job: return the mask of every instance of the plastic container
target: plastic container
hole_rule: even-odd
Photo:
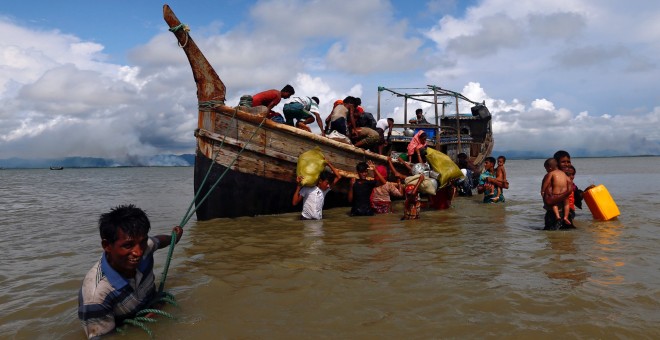
[[[436,129],[434,128],[416,128],[415,131],[415,136],[418,132],[418,131],[422,130],[426,133],[427,137],[427,140],[433,140],[435,139]]]
[[[612,197],[604,185],[600,184],[589,190],[584,192],[583,197],[594,219],[606,221],[614,218],[620,215],[620,212]]]

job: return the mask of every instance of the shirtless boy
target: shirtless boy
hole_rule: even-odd
[[[562,225],[566,227],[571,227],[570,208],[568,197],[573,190],[572,181],[566,174],[563,169],[571,165],[570,160],[570,155],[565,151],[558,151],[554,156],[554,160],[558,163],[558,168],[547,173],[542,186],[542,195],[544,198],[544,202],[553,201],[550,205],[555,216],[554,228],[559,229]],[[559,212],[562,208],[563,215]],[[557,201],[560,197],[561,200]]]
[[[496,192],[496,196],[494,197],[500,197],[503,189],[508,189],[509,185],[508,180],[507,182],[506,170],[504,165],[506,161],[506,157],[504,156],[499,156],[497,159],[496,178],[505,184],[501,187],[499,186],[495,186]]]

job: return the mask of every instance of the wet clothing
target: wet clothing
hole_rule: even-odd
[[[322,219],[322,212],[324,203],[324,199],[327,194],[330,190],[329,188],[323,191],[316,186],[312,187],[302,187],[298,193],[303,197],[303,207],[301,215],[302,219],[311,219],[318,220]]]
[[[382,185],[377,187],[372,191],[371,200],[371,204],[374,211],[377,214],[389,213],[392,212],[391,207],[391,195],[397,197],[401,197],[403,194],[395,183],[391,182],[387,182]]]
[[[493,189],[494,190],[484,190],[484,196],[483,203],[504,203],[505,199],[503,194],[500,194],[499,197],[496,197],[497,190]],[[495,174],[488,171],[484,171],[480,176],[479,181],[479,185],[483,185],[487,183],[485,179],[489,177],[496,178]]]
[[[544,217],[544,230],[550,230],[571,229],[575,228],[573,221],[575,214],[574,210],[570,210],[568,218],[572,225],[567,225],[563,222],[563,218],[557,219],[552,209],[548,209]],[[559,205],[559,215],[564,217],[564,209],[563,205]]]
[[[370,200],[372,192],[375,187],[377,182],[374,180],[362,180],[358,179],[353,185],[353,198],[351,212],[350,211],[351,216],[370,216],[374,214],[374,212],[371,206]]]
[[[404,214],[401,220],[419,219],[421,206],[421,203],[417,194],[412,197],[407,197],[404,206]]]
[[[156,295],[155,280],[153,269],[153,254],[159,245],[159,239],[149,236],[146,248],[139,263],[135,277],[129,279],[125,278],[110,266],[104,252],[101,258],[89,271],[86,275],[79,293],[78,304],[78,315],[88,339],[112,332],[115,328],[122,325],[123,320],[134,317],[135,313],[146,307]]]

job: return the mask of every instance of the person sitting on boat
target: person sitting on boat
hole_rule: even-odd
[[[410,119],[409,122],[411,124],[429,124],[429,123],[426,119],[423,114],[423,110],[421,108],[417,108],[419,109],[416,109],[416,118]]]
[[[294,97],[292,101],[284,105],[283,111],[287,125],[294,126],[294,120],[296,120],[295,126],[306,131],[311,132],[311,130],[307,125],[315,121],[316,119],[322,135],[325,136],[325,132],[323,128],[323,122],[320,116],[318,103],[320,102],[318,97],[306,97]]]
[[[273,111],[273,108],[279,104],[282,99],[287,99],[291,97],[295,92],[294,88],[288,84],[280,90],[273,89],[261,92],[256,94],[252,96],[252,107],[261,106],[266,106],[268,110],[267,118],[279,123],[285,123],[284,119],[280,113]]]
[[[427,135],[423,130],[419,130],[408,145],[407,148],[408,161],[412,163],[424,163],[427,144]]]
[[[382,155],[384,149],[391,141],[391,135],[394,124],[394,118],[384,118],[377,121],[376,126],[376,130],[379,135],[378,153]],[[385,137],[385,133],[386,129],[388,131],[386,139]]]
[[[292,200],[292,205],[296,207],[302,200],[303,202],[301,217],[302,220],[318,220],[322,219],[322,213],[325,197],[331,189],[342,177],[338,171],[331,163],[326,160],[326,164],[331,168],[332,174],[325,171],[321,172],[316,186],[312,187],[302,187],[303,176],[297,176],[297,185]]]
[[[366,162],[361,162],[356,165],[356,170],[359,178],[351,178],[351,181],[348,194],[348,200],[352,205],[350,216],[371,216],[375,213],[372,208],[370,200],[373,191],[380,182],[384,183],[385,179],[380,174],[375,171],[375,164],[371,161]],[[374,177],[378,178],[378,180],[368,180],[367,177],[369,169],[374,173]]]
[[[336,101],[333,110],[330,115],[326,118],[326,122],[327,128],[326,134],[336,131],[343,135],[348,136],[348,127],[347,123],[348,119],[348,116],[352,114],[356,106],[356,102],[355,98],[351,96],[347,96],[344,100],[340,100]]]
[[[496,162],[495,158],[491,157],[486,157],[484,164],[484,172],[480,176],[479,183],[477,187],[478,193],[484,193],[483,203],[495,203],[499,202],[504,203],[505,201],[503,194],[496,195],[497,191],[495,190],[495,186],[503,186],[503,183],[499,180],[496,177],[494,166]]]
[[[139,311],[147,307],[156,295],[155,279],[153,271],[154,260],[152,255],[156,250],[169,246],[171,242],[171,235],[148,236],[150,222],[144,211],[132,205],[120,205],[99,216],[99,228],[102,247],[104,251],[101,257],[86,275],[79,293],[78,316],[88,338],[94,338],[114,331],[116,327],[121,326],[124,320],[131,318]],[[176,243],[181,239],[183,229],[177,225],[173,230],[176,235]]]

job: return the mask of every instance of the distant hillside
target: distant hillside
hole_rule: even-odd
[[[122,160],[87,157],[69,157],[57,159],[26,159],[18,158],[0,159],[0,168],[48,168],[52,166],[62,166],[66,168],[112,167],[151,166],[155,167],[160,166],[194,166],[195,154],[184,154],[182,155],[159,155],[147,157],[142,157],[132,156]]]

